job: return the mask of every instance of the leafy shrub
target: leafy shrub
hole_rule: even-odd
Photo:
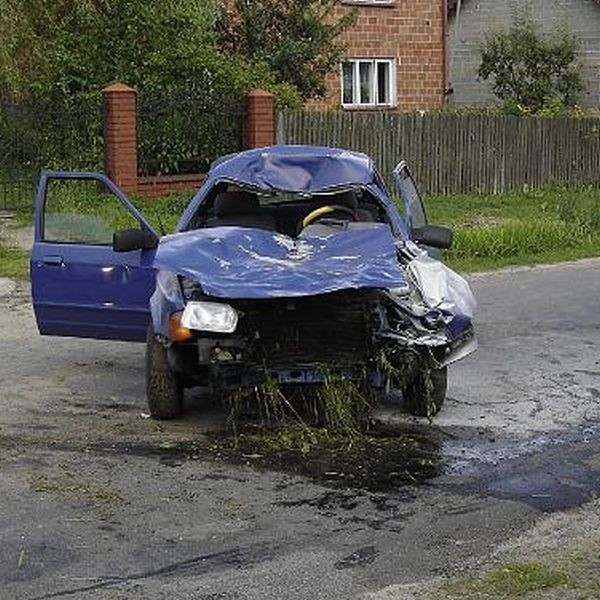
[[[565,108],[574,106],[579,93],[583,88],[580,65],[577,61],[578,43],[575,37],[564,30],[545,36],[540,33],[531,19],[522,15],[515,15],[512,25],[507,30],[500,30],[488,36],[482,49],[482,59],[479,71],[480,78],[492,80],[494,94],[505,103],[506,111],[512,114],[544,114],[549,117],[563,113]]]

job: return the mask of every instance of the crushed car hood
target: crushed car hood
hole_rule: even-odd
[[[217,297],[236,299],[251,299],[316,295],[344,289],[371,288],[407,288],[406,278],[398,262],[394,239],[387,224],[362,224],[339,229],[317,225],[307,227],[298,239],[259,229],[235,227],[221,227],[201,229],[166,236],[160,242],[155,259],[155,266],[195,280],[206,294]]]

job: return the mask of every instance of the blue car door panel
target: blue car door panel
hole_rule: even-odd
[[[90,173],[42,172],[36,202],[35,236],[31,257],[32,298],[38,327],[41,334],[134,341],[143,341],[150,318],[149,299],[155,287],[154,249],[119,253],[113,250],[111,240],[114,227],[103,212],[103,203],[112,202],[111,218],[121,222],[130,221],[159,239],[156,233],[118,188],[105,175]],[[98,214],[94,214],[94,206],[86,205],[62,208],[57,212],[46,202],[49,183],[57,181],[64,183],[86,181],[104,188],[104,193],[96,195]]]

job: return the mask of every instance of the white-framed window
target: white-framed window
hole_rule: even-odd
[[[395,106],[396,102],[396,62],[391,59],[346,59],[341,64],[341,96],[342,106],[347,108],[360,107]]]

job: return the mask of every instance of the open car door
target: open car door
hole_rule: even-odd
[[[441,260],[441,249],[451,248],[453,237],[452,230],[442,227],[429,224],[421,195],[415,182],[411,175],[406,162],[401,161],[394,170],[393,175],[398,194],[402,199],[404,206],[404,218],[411,240],[416,243],[433,258]]]
[[[401,161],[396,167],[393,172],[394,181],[397,191],[401,198],[404,204],[405,216],[405,220],[407,227],[411,232],[415,230],[426,226],[428,222],[424,206],[421,195],[411,174],[405,161]]]
[[[40,334],[134,341],[144,341],[150,317],[149,300],[155,285],[155,272],[153,262],[158,235],[116,185],[105,175],[93,173],[70,173],[45,171],[41,174],[35,205],[35,232],[30,264],[33,306]],[[148,241],[145,249],[116,252],[113,247],[113,233],[127,229],[135,235],[141,232]]]

